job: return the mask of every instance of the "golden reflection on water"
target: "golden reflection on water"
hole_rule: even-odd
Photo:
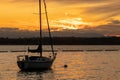
[[[105,52],[101,51],[103,52],[66,52],[68,53],[63,52],[59,52],[55,61],[53,65],[51,70],[44,71],[42,72],[38,71],[30,72],[26,72],[20,71],[18,67],[17,68],[16,60],[16,56],[25,53],[9,53],[11,52],[5,53],[0,53],[0,80],[120,80],[120,63],[119,65],[120,57],[120,51],[109,52]],[[64,68],[65,63],[68,67],[66,68]]]
[[[17,75],[18,80],[55,80],[54,77],[53,72],[52,71],[54,70],[49,70],[45,71],[36,71],[28,72],[30,71],[25,72],[23,71],[19,71]]]

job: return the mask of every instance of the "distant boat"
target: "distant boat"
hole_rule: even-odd
[[[40,41],[39,39],[40,42],[37,49],[33,50],[32,50],[28,48],[28,52],[34,53],[38,53],[41,55],[37,56],[23,55],[21,55],[17,56],[17,63],[18,67],[22,70],[36,70],[40,69],[38,70],[46,69],[50,69],[53,63],[56,58],[56,53],[54,53],[53,47],[53,43],[50,30],[48,18],[46,6],[46,4],[45,0],[43,0],[45,13],[46,17],[47,24],[48,28],[49,37],[51,46],[52,56],[47,57],[42,55],[43,53],[42,44],[43,46],[42,39],[42,0],[39,0],[39,12],[40,26]]]

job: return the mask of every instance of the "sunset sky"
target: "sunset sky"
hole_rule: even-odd
[[[63,36],[61,35],[68,36],[73,36],[88,37],[92,37],[111,36],[116,36],[120,37],[120,5],[119,7],[120,0],[46,0],[47,6],[47,10],[49,17],[50,26],[52,31],[53,32],[57,35],[54,36]],[[17,36],[21,37],[22,36],[27,37],[33,34],[37,34],[39,29],[39,24],[38,5],[38,0],[1,0],[0,3],[0,37],[4,37]],[[44,9],[42,13],[43,17],[43,27],[45,31],[46,29],[46,24],[45,20]],[[29,35],[26,34],[29,33]],[[24,35],[25,33],[26,35],[26,36]]]

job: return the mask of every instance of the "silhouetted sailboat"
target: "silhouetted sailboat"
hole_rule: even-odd
[[[49,24],[48,17],[47,13],[46,4],[45,0],[43,0],[45,12],[47,23],[49,35],[50,41],[51,46],[52,56],[48,57],[46,57],[42,55],[43,53],[42,44],[43,46],[42,41],[42,13],[41,9],[42,5],[41,2],[42,4],[42,0],[39,0],[39,11],[40,25],[40,42],[37,49],[33,50],[32,50],[28,48],[28,52],[34,53],[38,53],[41,55],[37,56],[33,56],[25,55],[21,55],[17,56],[17,60],[18,58],[17,62],[18,66],[21,70],[32,70],[36,69],[34,70],[38,69],[42,70],[40,69],[50,69],[56,57],[56,53],[54,53],[53,46],[53,42],[52,41],[50,29]],[[21,59],[22,57],[22,61]]]

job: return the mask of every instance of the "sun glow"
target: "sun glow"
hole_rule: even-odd
[[[111,36],[120,37],[120,34],[108,34],[106,35],[103,36]]]
[[[86,26],[84,25],[90,25],[90,23],[85,22],[81,19],[83,18],[73,18],[69,19],[63,19],[56,21],[52,21],[52,26],[54,27],[58,27],[62,29],[74,29],[72,30],[82,29]]]

